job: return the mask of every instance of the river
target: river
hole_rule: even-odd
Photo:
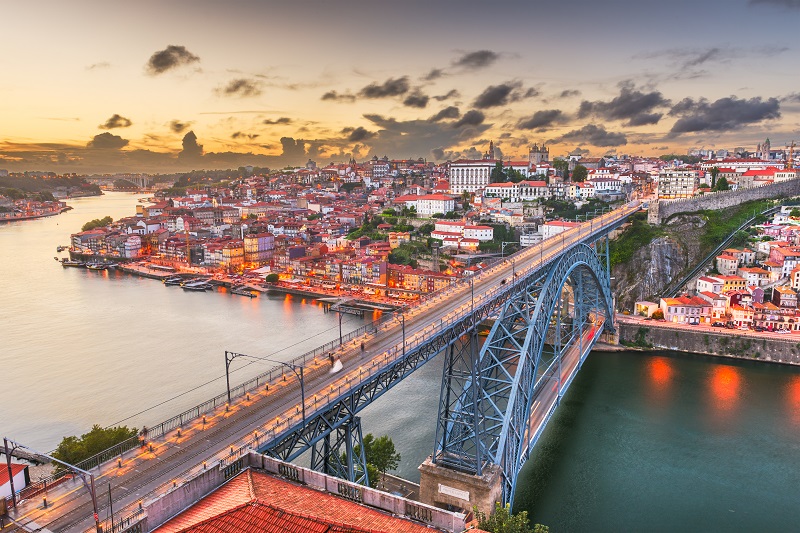
[[[800,491],[800,370],[790,367],[675,353],[655,355],[625,352],[590,354],[520,476],[515,506],[554,531],[696,531],[795,530],[800,518],[797,502]],[[54,263],[55,248],[87,221],[109,215],[116,219],[134,213],[136,196],[118,193],[68,201],[76,209],[56,217],[0,226],[0,364],[4,381],[0,433],[42,450],[51,450],[64,435],[84,433],[93,424],[109,425],[119,421],[134,426],[156,422],[224,390],[224,349],[287,360],[338,335],[337,319],[310,302],[279,297],[243,298],[228,294],[190,293],[124,274],[65,269]],[[417,466],[431,453],[441,375],[442,358],[436,358],[362,412],[363,433],[390,434],[402,458],[397,474],[418,482]],[[266,369],[255,365],[237,368],[232,381],[237,383]],[[345,328],[352,329],[363,323],[358,318],[346,317]]]

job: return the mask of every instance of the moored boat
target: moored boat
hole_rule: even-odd
[[[177,286],[181,284],[184,280],[182,277],[171,277],[163,280],[163,283],[167,286]]]
[[[108,268],[107,264],[103,263],[86,263],[86,268],[92,270],[105,270]]]
[[[84,267],[87,265],[83,262],[79,261],[65,258],[60,261],[62,266],[65,267]]]

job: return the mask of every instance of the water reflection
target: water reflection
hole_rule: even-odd
[[[645,392],[648,400],[652,403],[659,406],[663,406],[668,403],[674,383],[676,373],[673,361],[666,357],[654,356],[648,361],[646,367],[647,385]]]
[[[785,393],[785,404],[787,411],[787,417],[795,427],[800,426],[800,375],[795,375],[787,382]]]
[[[712,366],[708,379],[708,388],[710,395],[708,405],[709,409],[710,421],[720,429],[719,424],[729,429],[735,419],[734,415],[740,402],[742,390],[742,383],[741,368],[724,364]]]

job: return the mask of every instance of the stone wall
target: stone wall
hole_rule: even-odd
[[[667,323],[658,321],[649,321],[638,323],[618,322],[619,342],[639,347],[723,356],[745,359],[800,365],[800,335],[794,334],[781,335],[777,334],[769,338],[758,335],[721,328],[717,331],[671,326]]]
[[[747,202],[757,200],[791,197],[800,195],[800,179],[793,179],[785,181],[741,190],[710,193],[687,199],[655,201],[651,203],[648,212],[648,221],[652,224],[659,224],[664,222],[674,215],[681,213],[691,213],[703,210],[717,210],[738,205]]]

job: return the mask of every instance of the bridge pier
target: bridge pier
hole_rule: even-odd
[[[495,502],[503,502],[503,481],[502,470],[499,465],[491,464],[484,466],[481,476],[473,475],[435,464],[430,456],[419,466],[420,476],[420,502],[447,510],[461,510],[465,512],[471,512],[474,507],[488,515],[493,513],[495,506]]]
[[[311,469],[354,482],[365,485],[369,485],[365,454],[362,439],[361,422],[360,417],[352,417],[349,421],[341,425],[312,446]]]

